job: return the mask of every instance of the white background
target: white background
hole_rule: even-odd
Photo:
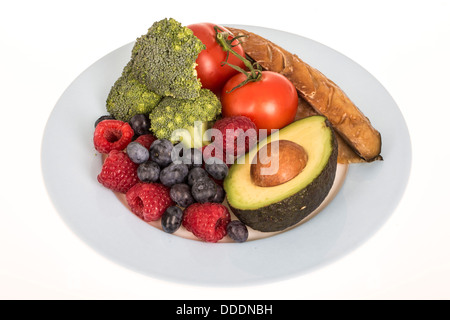
[[[450,156],[449,113],[450,2],[442,0],[414,1],[273,1],[109,1],[2,1],[0,5],[0,106],[1,110],[0,201],[0,298],[5,299],[450,299],[450,257],[449,162]],[[99,58],[142,35],[152,23],[166,17],[173,17],[186,25],[197,22],[210,22],[262,26],[295,33],[317,41],[337,50],[355,61],[375,76],[391,94],[402,112],[409,128],[413,151],[411,176],[404,197],[390,219],[372,238],[348,255],[329,265],[298,277],[268,284],[228,288],[181,285],[138,274],[112,262],[97,253],[80,240],[61,220],[45,190],[40,167],[40,147],[45,124],[58,98],[76,77]]]

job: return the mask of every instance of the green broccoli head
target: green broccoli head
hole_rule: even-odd
[[[159,102],[162,98],[161,96],[153,92],[149,91],[147,87],[132,76],[129,71],[129,67],[127,64],[122,74],[116,81],[111,89],[107,98],[106,105],[107,111],[118,120],[128,122],[135,114],[149,114]]]
[[[150,113],[151,129],[158,139],[168,139],[174,143],[181,141],[187,147],[201,147],[204,138],[203,134],[208,128],[208,124],[216,119],[221,112],[221,103],[215,94],[211,91],[207,89],[200,89],[198,98],[192,99],[179,99],[171,97],[164,97],[155,109]],[[184,130],[176,130],[178,129],[186,129]]]
[[[205,47],[201,41],[197,38],[189,28],[183,26],[175,20],[171,18],[156,22],[148,29],[148,33],[137,39],[132,51],[131,64],[131,70],[134,75],[140,82],[145,84],[150,90],[162,96],[169,96],[181,99],[192,99],[198,97],[201,86],[201,81],[197,78],[196,65],[196,60],[199,54]]]

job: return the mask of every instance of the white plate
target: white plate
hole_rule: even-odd
[[[385,160],[366,164],[354,164],[349,166],[344,183],[334,199],[314,218],[298,227],[271,237],[242,243],[223,243],[213,244],[187,239],[166,233],[139,220],[124,207],[113,193],[99,184],[95,178],[101,169],[101,156],[96,153],[92,144],[95,120],[105,113],[105,100],[111,87],[128,61],[133,43],[128,44],[108,54],[84,71],[65,91],[52,112],[46,127],[42,144],[42,170],[48,192],[57,210],[69,227],[85,242],[100,253],[114,261],[144,274],[171,281],[204,285],[241,285],[274,281],[305,273],[341,258],[362,244],[381,228],[394,211],[406,187],[410,171],[411,159],[411,148],[408,130],[400,111],[390,95],[376,79],[360,66],[345,56],[321,44],[294,34],[265,28],[249,26],[233,26],[260,34],[292,52],[336,82],[370,119],[372,123],[381,133],[383,141],[382,154]]]

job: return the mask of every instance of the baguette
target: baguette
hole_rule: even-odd
[[[365,161],[381,160],[381,135],[371,124],[369,120],[336,84],[316,69],[303,62],[298,56],[289,52],[268,40],[260,36],[245,30],[226,27],[234,36],[245,35],[240,38],[245,54],[258,63],[266,70],[277,72],[285,76],[293,83],[301,97],[308,102],[317,113],[326,116],[335,130],[344,141],[352,148],[355,153]]]
[[[341,164],[348,164],[365,162],[366,161],[356,154],[353,150],[342,138],[335,130],[336,139],[337,137],[338,153],[337,162]],[[300,95],[299,98],[297,113],[294,121],[315,115],[319,114],[311,107],[309,103],[304,100]]]

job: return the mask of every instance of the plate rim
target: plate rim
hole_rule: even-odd
[[[61,211],[63,209],[59,200],[55,199],[54,185],[49,182],[48,159],[45,151],[51,125],[61,101],[68,91],[80,78],[91,70],[108,56],[129,47],[134,41],[120,47],[102,57],[93,63],[74,79],[62,94],[55,105],[47,120],[42,138],[41,151],[41,171],[46,189],[48,195],[56,211],[71,231],[86,244],[105,257],[117,263],[142,274],[159,278],[172,282],[178,282],[197,285],[210,286],[237,286],[266,283],[286,279],[303,274],[307,273],[320,267],[323,267],[347,255],[352,251],[359,247],[374,235],[387,221],[387,219],[391,217],[403,196],[409,181],[412,157],[410,136],[404,119],[399,108],[387,90],[366,70],[354,61],[335,50],[324,45],[318,42],[293,33],[269,28],[245,25],[223,24],[226,26],[245,29],[255,32],[259,29],[276,33],[287,34],[291,37],[298,37],[302,38],[308,42],[312,42],[348,59],[355,65],[363,70],[377,82],[381,86],[397,108],[403,122],[408,143],[405,149],[409,150],[406,179],[403,183],[401,194],[397,197],[396,202],[392,207],[391,212],[381,224],[369,235],[357,244],[349,247],[348,250],[334,257],[326,259],[317,265],[306,267],[296,272],[273,274],[271,276],[257,277],[252,277],[245,279],[240,278],[239,281],[229,281],[208,279],[208,281],[198,281],[180,276],[176,277],[171,277],[164,272],[148,271],[114,257],[93,245],[91,239],[84,234],[76,231],[71,223],[64,215]],[[180,238],[179,240],[173,240],[170,242],[187,241],[197,243],[193,245],[201,249],[213,246],[224,247],[226,252],[230,246],[234,246],[240,250],[253,247],[252,241],[241,244],[228,243],[210,244]],[[268,241],[273,241],[273,236],[265,239],[256,240],[261,247],[266,246]],[[276,236],[281,239],[295,230],[291,230]],[[174,237],[158,230],[160,236],[165,239],[169,236]],[[351,175],[352,168],[349,168],[347,175]],[[345,188],[345,181],[342,187]],[[96,119],[92,119],[92,124],[95,120]]]

